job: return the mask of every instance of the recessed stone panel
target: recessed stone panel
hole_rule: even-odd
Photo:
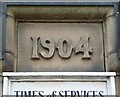
[[[22,22],[18,24],[18,63],[16,67],[17,71],[104,71],[104,59],[103,54],[104,56],[103,47],[103,37],[102,24],[100,23],[46,23],[26,22]]]

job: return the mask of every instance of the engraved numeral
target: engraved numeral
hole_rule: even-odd
[[[68,38],[64,37],[60,38],[57,44],[57,46],[55,46],[55,43],[53,39],[49,38],[45,39],[41,39],[40,37],[31,37],[32,43],[32,59],[40,59],[40,58],[39,54],[40,55],[45,58],[52,58],[54,54],[56,49],[58,50],[58,53],[60,57],[66,59],[70,57],[71,57],[73,49],[74,49],[75,53],[75,54],[82,53],[83,53],[83,55],[82,59],[91,59],[90,53],[91,55],[93,52],[92,46],[91,48],[89,45],[90,37],[84,38],[80,38],[80,39],[76,46],[74,48],[73,45],[72,40]],[[46,51],[38,51],[39,48],[37,48],[41,45],[44,49]],[[39,46],[38,44],[39,42]]]
[[[73,46],[71,39],[67,38],[62,38],[58,41],[58,45],[57,46],[59,54],[61,58],[69,58],[70,57],[72,52]]]
[[[89,59],[91,58],[90,53],[92,53],[93,52],[92,47],[89,47],[89,43],[90,37],[88,37],[84,40],[83,38],[80,38],[79,43],[76,45],[75,50],[75,54],[79,53],[83,53],[83,57],[81,58],[86,59],[86,58]]]
[[[37,47],[38,43],[38,42],[40,38],[40,37],[31,37],[32,43],[32,59],[39,59],[38,50],[38,45]]]
[[[45,52],[40,52],[41,56],[45,58],[50,58],[54,55],[55,49],[55,44],[53,39],[47,38],[49,39],[41,39],[41,44],[44,49],[49,50]]]

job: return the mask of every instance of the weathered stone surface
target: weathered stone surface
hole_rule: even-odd
[[[19,23],[18,26],[18,64],[16,65],[17,69],[17,71],[104,71],[103,51],[102,32],[102,28],[101,23],[55,23]],[[55,52],[53,56],[48,58],[45,57],[47,56],[42,57],[43,55],[41,57],[41,53],[45,52],[49,54],[49,50],[46,49],[41,46],[42,45],[40,41],[40,40],[45,39],[48,41],[48,38],[52,38],[54,40],[55,44]],[[32,59],[32,48],[35,48],[33,47],[32,46],[33,40],[31,40],[31,37],[40,37],[39,41],[37,42],[38,48],[37,52],[39,56],[39,59]],[[69,38],[71,39],[70,44],[67,41],[63,44],[65,47],[59,44],[61,44],[63,43],[58,41],[61,39],[61,38],[65,40],[65,39]],[[81,43],[80,47],[82,48],[78,49],[83,52],[81,53],[80,51],[76,56],[75,51],[76,44],[77,45]],[[88,47],[92,47],[94,49],[93,50],[92,54],[89,53],[89,51]],[[83,38],[84,41],[79,42],[80,38]],[[71,46],[72,48],[71,41],[74,47],[72,51],[71,50]],[[90,37],[89,42],[87,37]],[[87,56],[85,55],[83,55],[87,52]],[[49,45],[52,42],[48,42]],[[59,48],[57,48],[57,46],[58,44],[59,46]],[[88,59],[88,53],[89,54],[90,54],[89,57]],[[71,52],[73,53],[71,55],[70,51]],[[88,43],[86,42],[87,40],[88,42]],[[67,52],[66,50],[67,48]]]
[[[18,45],[17,42],[17,37],[18,37],[21,35],[18,32],[18,36],[16,32],[14,32],[14,19],[11,18],[15,17],[17,19],[29,21],[29,19],[35,22],[37,22],[37,20],[41,20],[35,24],[39,24],[39,22],[51,22],[52,20],[55,22],[63,21],[64,22],[68,21],[71,22],[76,21],[82,22],[99,21],[99,22],[104,20],[105,18],[106,20],[105,27],[102,27],[106,29],[102,29],[102,28],[100,29],[105,31],[101,31],[101,34],[104,34],[101,41],[102,43],[104,40],[105,48],[105,54],[101,52],[102,56],[102,58],[104,54],[106,59],[105,59],[101,66],[103,66],[100,68],[104,68],[104,61],[106,66],[107,71],[114,70],[113,67],[116,70],[118,63],[116,51],[117,51],[117,45],[116,47],[117,41],[117,33],[116,35],[117,31],[113,29],[116,28],[115,22],[115,18],[114,16],[110,17],[113,13],[113,8],[112,6],[106,7],[96,7],[88,6],[82,7],[84,6],[77,7],[73,7],[65,6],[67,7],[61,6],[57,7],[55,6],[51,6],[43,7],[45,6],[40,7],[38,6],[34,8],[35,7],[30,6],[24,7],[25,6],[13,7],[9,6],[7,12],[8,16],[7,23],[9,26],[10,21],[12,21],[12,27],[10,27],[8,26],[7,31],[6,38],[8,38],[8,41],[6,41],[6,48],[9,50],[12,52],[10,53],[14,55],[12,56],[17,58],[17,48],[18,50],[19,48],[19,38],[18,41]],[[55,50],[57,51],[58,50],[59,56],[63,58],[68,58],[72,56],[71,50],[76,51],[80,53],[82,52],[83,54],[83,59],[86,58],[93,60],[92,59],[89,54],[91,54],[90,53],[94,55],[94,49],[93,47],[93,52],[91,47],[87,47],[89,48],[82,50],[84,49],[79,48],[78,51],[72,48],[76,46],[68,46],[71,47],[70,52],[66,57],[61,51],[59,46],[53,47],[52,46],[52,50],[50,49],[48,47],[48,43],[46,48],[45,44],[44,47],[42,42],[41,40],[41,44],[38,43],[38,45],[41,45],[42,43],[43,48],[48,49],[48,51],[49,55],[43,51],[43,52],[36,51],[35,53],[33,52],[33,56],[35,54],[32,58],[36,59],[40,59],[38,57],[40,54],[41,56],[45,58],[49,58],[53,57],[54,53]],[[12,62],[16,64],[14,66],[17,66],[16,62],[17,64],[18,61],[18,64],[21,64],[19,59],[16,61],[15,59],[14,61],[12,60],[10,61],[12,66]],[[40,35],[44,34],[42,32],[41,34],[36,37],[40,37],[42,39],[42,38]],[[35,34],[36,34],[36,30],[35,28],[34,30],[35,32],[31,32]],[[12,28],[11,33],[9,33],[10,28]],[[55,39],[55,43],[56,45],[59,40],[56,41]],[[20,54],[19,55],[19,49],[18,51],[18,59]],[[31,40],[31,37],[34,37],[34,35],[29,37]],[[46,28],[42,27],[45,29],[47,29],[48,26],[46,26]],[[29,41],[26,45],[30,44],[30,42]],[[10,55],[6,54],[6,59],[8,55],[9,56]],[[35,49],[33,45],[33,49],[35,50],[38,48]],[[22,43],[23,43],[27,41],[22,41]],[[49,53],[50,50],[53,52]],[[39,53],[39,55],[37,55],[36,53]],[[25,34],[28,32],[24,32]],[[57,47],[58,49],[54,49]],[[88,37],[90,36],[85,35]],[[21,63],[22,61],[24,65],[24,63],[22,60]],[[105,69],[101,70],[104,71]],[[37,30],[39,28],[38,26]],[[46,32],[49,33],[49,32],[50,31]],[[63,34],[62,38],[64,36]],[[36,56],[37,56],[37,58],[35,58]],[[96,63],[97,65],[98,63],[98,62]],[[10,43],[9,41],[10,38]],[[60,42],[61,43],[64,41]],[[103,48],[103,43],[102,46]],[[87,54],[86,52],[87,49]],[[94,65],[94,62],[92,62],[93,63]],[[84,71],[83,68],[82,70]],[[107,15],[107,19],[106,17]],[[84,29],[86,29],[85,27]],[[59,30],[61,30],[60,28]],[[37,33],[39,33],[38,31]],[[59,33],[61,33],[60,31]],[[79,34],[78,32],[77,34]],[[14,39],[13,37],[14,35]],[[49,38],[48,36],[47,38]],[[59,38],[61,38],[60,36]],[[105,37],[105,41],[104,39]],[[37,47],[37,45],[35,46]],[[81,44],[80,46],[82,46]],[[15,49],[15,53],[14,51]],[[31,64],[30,62],[29,64]],[[13,68],[15,67],[11,67]],[[31,68],[33,68],[32,66]],[[28,7],[30,8],[27,8]],[[55,21],[56,20],[58,21]],[[68,34],[69,36],[69,33]],[[80,36],[79,37],[80,39]],[[26,37],[25,38],[26,40]],[[91,37],[90,38],[91,40]],[[9,65],[9,62],[8,63]]]
[[[40,55],[45,58],[51,58],[56,55],[57,50],[59,55],[65,63],[64,57],[65,58],[69,58],[73,63],[70,63],[72,64],[77,60],[79,59],[72,60],[70,59],[73,54],[72,52],[74,52],[75,50],[76,56],[80,54],[78,53],[83,53],[82,58],[82,62],[84,63],[81,63],[81,59],[78,66],[78,62],[77,64],[78,68],[74,65],[74,69],[73,71],[103,71],[105,70],[104,65],[104,53],[103,51],[104,34],[101,22],[105,19],[108,13],[113,14],[113,7],[111,6],[107,7],[103,6],[104,7],[96,6],[76,6],[78,7],[70,6],[61,6],[46,6],[35,6],[37,7],[31,6],[17,6],[19,7],[12,6],[8,6],[7,15],[7,20],[6,43],[6,57],[5,61],[6,67],[11,67],[11,69],[9,68],[5,68],[5,71],[11,71],[15,70],[18,65],[20,69],[17,68],[17,70],[24,71],[25,67],[24,69],[22,65],[24,64],[28,65],[36,63],[42,64],[35,60],[34,61],[34,62],[30,60],[32,53],[34,53],[33,54],[32,58],[36,59],[40,59],[37,57]],[[21,50],[25,50],[26,48],[21,48],[31,44],[32,44],[32,41],[35,42],[30,38],[35,36],[40,37],[40,41],[42,39],[41,35],[45,36],[48,38],[52,38],[47,36],[50,36],[49,31],[50,30],[50,32],[54,32],[52,34],[53,40],[55,36],[55,47],[46,45],[45,44],[44,46],[42,41],[38,42],[38,46],[42,44],[43,48],[47,49],[49,55],[43,51],[44,52],[37,50],[37,49],[37,45],[33,46],[26,50],[28,50],[30,55],[25,57],[25,60],[27,58],[29,59],[25,61],[21,60],[24,59],[24,57],[20,58],[20,55],[22,55]],[[69,52],[67,56],[63,54],[61,47],[62,47],[61,43],[65,44],[66,45],[67,40],[65,41],[59,42],[59,40],[63,37],[74,38],[71,36],[73,36],[78,40],[71,40],[75,43],[67,43],[69,46],[66,48],[70,47]],[[43,69],[42,68],[39,70],[38,67],[40,66],[34,66],[34,65],[28,69],[28,71],[40,71],[41,70],[44,71],[44,69],[47,71],[49,70],[45,68],[49,68],[55,65],[56,63],[54,62],[59,62],[57,63],[58,67],[62,63],[58,61],[54,60],[55,61],[51,61],[53,65],[49,67],[49,66],[41,65],[46,67]],[[34,21],[33,26],[26,30],[27,28],[26,26],[20,29],[18,25],[23,23],[21,23],[15,24],[15,19],[17,19],[20,21],[24,22],[29,21],[32,25],[32,21]],[[90,44],[94,46],[94,48],[90,46],[90,48],[86,42],[82,42],[87,44],[78,45],[81,47],[75,47],[77,43],[76,41],[80,42],[82,41],[81,36],[82,34],[84,39],[87,38],[87,41],[90,42],[95,40],[95,42],[91,43]],[[71,25],[71,28],[66,26],[64,28],[64,24],[73,24],[73,28],[75,23],[76,29],[73,30]],[[70,69],[69,68],[70,66],[66,65],[63,70],[63,66],[60,70],[57,71],[63,71],[68,67],[67,71],[71,71]],[[89,64],[86,68],[83,64],[85,64],[90,62],[89,60],[93,60],[91,62],[92,66],[90,68]],[[52,23],[47,26],[42,26],[45,24],[41,22],[50,22]],[[95,43],[97,38],[95,37],[101,36],[97,39],[100,39],[100,45],[99,43]],[[108,42],[104,43],[104,44],[109,46],[112,45]],[[107,31],[110,27],[111,29],[115,26],[107,26]],[[70,31],[67,28],[71,30],[76,36],[72,35]],[[30,51],[30,49],[33,49],[38,51],[34,52]],[[95,25],[98,24],[93,22],[98,22],[99,26],[96,27]],[[100,61],[94,61],[95,56],[96,55],[96,59]],[[64,33],[63,35],[61,34],[61,30],[65,30],[62,33]],[[54,24],[51,29],[49,25],[51,25]],[[94,36],[94,40],[92,40],[91,36]],[[112,37],[114,38],[112,42],[112,43],[116,43],[113,41],[116,37]],[[97,30],[92,33],[92,31],[93,29]],[[77,33],[74,31],[80,29]],[[31,40],[26,42],[27,38]],[[83,27],[82,23],[87,26]],[[60,25],[62,29],[58,27],[56,27]],[[23,31],[25,27],[25,29],[22,33],[21,29],[23,29]],[[57,36],[53,35],[57,32]],[[94,53],[96,49],[98,53]],[[90,58],[93,54],[94,58]],[[107,34],[112,34],[108,31]],[[44,32],[39,31],[43,29]],[[105,54],[106,57],[109,53]],[[39,28],[40,21],[41,23],[40,27]],[[87,22],[91,22],[93,23],[85,23]],[[61,25],[59,24],[63,24],[63,28]],[[45,28],[47,32],[45,32],[44,30]],[[113,49],[116,48],[113,45]],[[52,50],[48,48],[48,47],[52,48]],[[73,68],[71,64],[71,70]],[[82,68],[78,67],[80,66],[84,67]],[[85,35],[84,34],[84,33],[89,33]],[[94,32],[95,36],[91,34],[93,34]],[[96,35],[99,33],[101,35]],[[100,46],[95,46],[96,44]],[[24,53],[26,55],[27,55],[25,51]],[[55,72],[57,70],[54,68]],[[52,43],[49,40],[50,44]],[[116,57],[113,58],[116,60]],[[24,62],[28,62],[29,63],[24,63]],[[35,30],[31,30],[31,29],[31,28]],[[111,35],[107,35],[108,37]],[[100,47],[98,49],[96,47]],[[50,54],[49,52],[50,50],[51,52]],[[69,64],[68,62],[67,62],[66,60],[67,64]],[[115,60],[114,62],[111,64],[114,64]],[[58,70],[58,68],[60,69],[61,68],[57,67]],[[85,32],[81,32],[84,31],[85,29]],[[109,23],[112,24],[112,22]],[[23,33],[23,35],[20,34]],[[31,34],[34,33],[34,35]],[[50,64],[49,61],[48,64]],[[67,23],[64,22],[69,22]],[[17,32],[18,29],[18,34]],[[43,34],[45,33],[46,35]],[[81,48],[86,48],[84,49]],[[17,56],[18,53],[18,58]],[[110,63],[109,61],[108,64]]]
[[[108,13],[108,18],[106,18],[106,29],[105,27],[106,31],[106,35],[107,34],[105,38],[105,43],[108,43],[105,45],[106,51],[106,56],[105,56],[107,60],[106,63],[106,67],[107,71],[118,71],[118,53],[117,55],[118,51],[118,33],[116,16],[111,16],[111,12],[109,15]]]
[[[37,7],[31,6],[17,6],[19,7],[12,6],[8,6],[7,14],[10,15],[8,14],[13,14],[16,19],[27,21],[30,20],[36,21],[40,20],[38,21],[43,21],[43,22],[48,20],[49,21],[56,20],[54,21],[59,22],[61,20],[66,21],[70,20],[68,21],[85,22],[94,22],[98,21],[99,22],[106,18],[107,14],[111,12],[112,15],[113,11],[113,7],[112,6],[104,7],[106,6],[99,7],[101,6],[75,6],[77,7],[73,6],[35,6]]]
[[[110,16],[110,20],[108,17],[106,24],[107,29],[104,35],[102,36],[105,36],[105,41],[104,39],[106,45],[105,47],[106,49],[105,54],[100,49],[102,48],[103,50],[103,44],[99,45],[100,44],[94,43],[92,44],[93,50],[92,54],[89,56],[87,53],[88,58],[86,63],[83,59],[80,58],[84,57],[80,54],[77,55],[77,59],[76,56],[72,62],[71,63],[71,59],[75,56],[73,53],[68,54],[67,59],[68,57],[68,61],[64,61],[66,60],[64,59],[66,56],[58,52],[59,49],[55,49],[55,53],[53,46],[49,47],[52,48],[52,52],[49,56],[47,55],[46,55],[45,51],[50,51],[42,48],[43,52],[39,53],[37,57],[39,57],[38,59],[34,56],[32,56],[36,58],[31,59],[32,52],[32,48],[31,43],[32,45],[31,37],[33,37],[29,35],[31,35],[35,36],[36,35],[41,37],[42,33],[46,33],[47,32],[42,32],[38,29],[42,26],[41,25],[37,27],[33,22],[32,26],[27,26],[32,24],[28,23],[28,24],[21,23],[18,27],[19,31],[18,32],[18,36],[17,34],[14,27],[16,27],[14,19],[14,17],[11,13],[11,10],[15,12],[14,15],[19,19],[23,19],[23,21],[28,19],[36,19],[35,23],[40,18],[45,20],[46,18],[50,19],[54,19],[54,18],[58,19],[62,19],[66,18],[69,19],[67,16],[70,15],[71,17],[70,19],[75,19],[75,17],[79,20],[81,16],[81,22],[83,18],[84,20],[89,19],[89,23],[91,20],[98,19],[103,20],[103,18],[106,17],[106,13],[104,13],[109,11],[109,7],[105,8],[102,9],[102,10],[97,7],[92,9],[87,8],[88,10],[87,9],[88,14],[86,16],[82,15],[83,13],[87,11],[81,11],[79,15],[79,11],[80,10],[74,9],[76,10],[72,10],[72,14],[70,13],[71,9],[64,10],[64,7],[63,10],[69,12],[66,14],[61,14],[62,10],[60,10],[56,9],[56,10],[52,12],[58,13],[58,15],[54,15],[49,16],[51,13],[51,9],[46,9],[47,13],[44,14],[44,9],[40,11],[38,10],[34,15],[35,10],[32,7],[30,12],[28,7],[24,9],[24,7],[20,7],[17,9],[11,9],[8,11],[7,22],[7,30],[5,39],[7,40],[5,41],[6,47],[6,54],[4,66],[4,71],[12,71],[16,69],[18,71],[105,71],[104,64],[108,72],[109,71],[117,71],[119,63],[118,65],[117,46],[117,34],[115,22],[115,18]],[[95,32],[100,33],[102,34],[98,35],[99,37],[100,36],[102,41],[103,37],[101,37],[103,33],[103,32],[99,30],[102,29],[100,25],[96,24],[94,25],[89,24],[90,28],[92,25],[92,30],[86,29],[91,32],[89,33],[94,33],[93,28],[95,30],[97,29],[98,31]],[[120,96],[120,88],[120,79],[119,77],[115,80],[117,80],[116,84],[117,90],[117,94],[119,94]],[[27,1],[34,2],[41,1],[43,0],[23,0],[25,1],[18,0],[14,0],[14,2],[18,2],[18,1],[22,2]],[[77,41],[78,33],[76,37],[74,34],[67,33],[67,35],[71,38],[75,38]],[[55,42],[59,42],[60,35],[65,35],[60,32],[59,33],[61,34],[58,34],[59,37],[52,37],[55,38]],[[2,94],[2,77],[0,80],[0,94]],[[96,44],[100,47],[98,52],[97,53],[93,53],[96,52],[94,48],[95,48]],[[0,60],[0,72],[2,72],[2,60]],[[104,0],[102,1],[115,2],[120,0]],[[96,59],[98,59],[98,62],[95,62],[93,57],[90,57],[95,55]],[[17,54],[16,48],[18,48],[18,60],[15,59],[17,59],[16,52]],[[53,60],[56,55],[58,59],[59,60]],[[8,1],[13,2],[13,0],[1,0],[4,1]],[[73,63],[78,61],[79,60],[80,60],[77,65]],[[90,0],[92,1],[96,1],[101,2],[98,0]],[[72,16],[74,12],[78,12],[78,13],[77,13]],[[55,34],[57,33],[53,33],[48,36],[50,36]],[[105,55],[105,60],[104,61],[103,55]],[[42,28],[46,29],[50,27],[46,26],[48,27]],[[44,0],[47,1],[54,1],[52,0]],[[102,13],[104,17],[100,16]],[[41,16],[40,12],[43,12]],[[88,61],[92,59],[92,62]],[[82,61],[84,63],[81,63],[81,59]],[[65,29],[67,28],[64,25]],[[94,32],[95,37],[96,37],[96,35]],[[89,65],[89,64],[93,64],[94,65]],[[48,29],[48,33],[50,30]],[[17,66],[17,68],[15,67],[13,66]],[[37,44],[41,45],[40,43]],[[63,60],[64,62],[60,61]],[[16,11],[20,10],[19,11],[19,12]],[[33,28],[36,27],[36,29]],[[69,30],[72,31],[72,30],[73,29]],[[38,53],[38,52],[39,51],[35,52]],[[80,0],[75,0],[78,1]],[[95,13],[94,15],[92,14]],[[28,37],[25,36],[27,35]],[[46,46],[45,44],[44,47]],[[61,58],[59,57],[62,56]],[[70,55],[70,60],[69,58]]]
[[[14,38],[15,34],[14,32],[15,28],[14,29],[15,25],[15,22],[13,17],[11,17],[13,16],[9,14],[7,17],[6,22],[6,27],[7,29],[5,35],[6,35],[5,38],[6,39],[5,42],[6,46],[5,44],[5,61],[3,71],[13,71],[14,67],[13,65],[14,65],[15,56],[15,52],[14,47],[15,47],[14,42],[15,42]]]

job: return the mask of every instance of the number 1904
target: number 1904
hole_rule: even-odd
[[[84,54],[83,55],[82,59],[91,59],[91,55],[93,52],[93,48],[89,45],[90,37],[82,38],[81,36],[79,41],[78,39],[78,44],[77,42],[75,46],[74,46],[72,41],[71,39],[67,37],[63,37],[58,40],[57,42],[55,41],[53,40],[55,39],[49,38],[43,39],[39,37],[31,37],[32,43],[32,59],[40,59],[40,55],[41,56],[44,58],[51,58],[53,57],[56,50],[57,48],[58,53],[61,58],[67,59],[71,57],[72,52],[74,52],[74,54],[80,53]],[[41,45],[46,51],[47,49],[47,52],[43,51],[39,51],[39,46],[37,45]]]

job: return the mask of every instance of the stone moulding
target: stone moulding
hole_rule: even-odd
[[[10,62],[11,63],[7,65],[9,69],[8,71],[16,71],[17,61],[17,44],[16,32],[17,26],[16,26],[18,22],[27,22],[31,21],[36,22],[72,22],[70,23],[77,22],[83,22],[87,23],[91,22],[96,23],[94,22],[101,23],[102,23],[104,36],[103,38],[104,40],[104,55],[105,71],[117,71],[118,67],[118,21],[118,4],[115,2],[107,2],[103,3],[99,2],[2,2],[2,20],[3,18],[2,24],[3,28],[2,33],[4,37],[3,36],[3,40],[4,58],[5,62],[7,62],[8,59]]]

